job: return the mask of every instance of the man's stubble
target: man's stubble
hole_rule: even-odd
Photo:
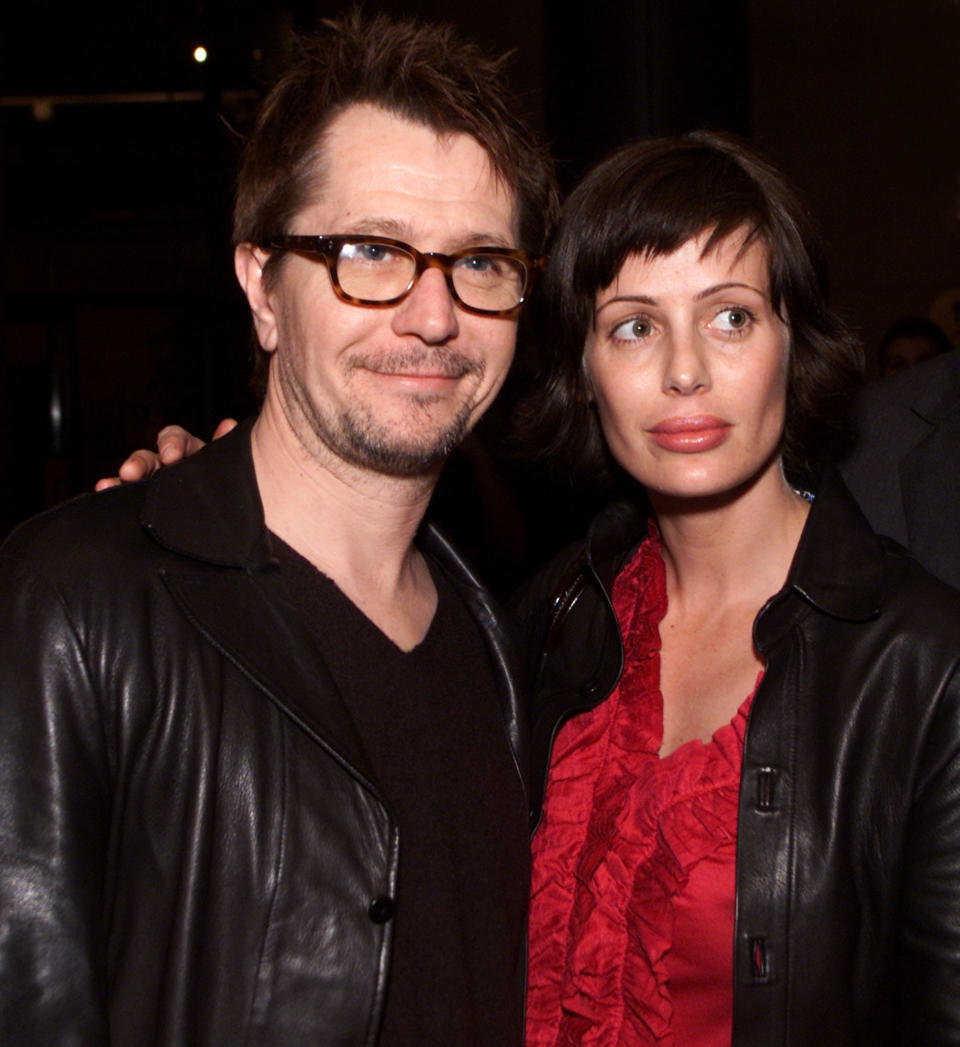
[[[413,417],[406,432],[398,432],[378,419],[373,408],[359,399],[334,414],[326,411],[310,396],[300,375],[286,354],[280,353],[276,359],[277,375],[287,420],[306,449],[315,454],[317,443],[345,464],[395,478],[411,478],[427,474],[448,457],[469,432],[475,405],[471,397],[465,397],[449,420],[440,427],[431,417],[429,409],[443,398],[438,394],[409,395]],[[481,385],[485,368],[481,361],[472,360],[459,353],[432,350],[382,356],[355,356],[346,367],[347,381],[353,371],[384,369],[399,371],[416,366],[429,358],[451,377],[475,376],[477,388]],[[417,424],[417,415],[422,416],[422,425]]]

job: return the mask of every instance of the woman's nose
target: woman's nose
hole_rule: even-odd
[[[706,358],[705,349],[697,332],[685,330],[670,334],[665,359],[663,381],[664,391],[684,395],[689,395],[710,387],[709,365]]]

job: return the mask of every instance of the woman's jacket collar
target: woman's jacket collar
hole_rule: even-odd
[[[881,540],[873,532],[836,470],[831,467],[825,470],[783,588],[767,602],[760,617],[771,607],[795,593],[824,613],[841,619],[853,621],[867,620],[879,613],[882,600],[883,577]],[[619,570],[646,535],[647,521],[645,513],[633,503],[622,501],[608,507],[591,523],[586,544],[586,562],[608,594]]]

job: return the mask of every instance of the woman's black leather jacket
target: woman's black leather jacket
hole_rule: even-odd
[[[960,595],[930,577],[896,544],[873,534],[840,479],[831,473],[820,487],[784,588],[769,600],[756,619],[753,637],[767,669],[752,706],[745,742],[739,809],[736,885],[734,1047],[960,1044]],[[553,738],[565,719],[606,699],[622,671],[622,646],[609,595],[614,577],[646,532],[646,521],[633,507],[620,503],[599,516],[586,542],[560,556],[518,600],[535,684],[532,713],[532,817],[537,823]]]

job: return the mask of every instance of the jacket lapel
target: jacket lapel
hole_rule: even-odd
[[[165,575],[164,583],[191,622],[274,703],[366,786],[377,792],[369,762],[352,717],[296,607],[287,602],[277,570],[252,574],[235,570]]]
[[[431,524],[425,522],[418,535],[418,546],[433,558],[457,590],[480,628],[490,659],[502,715],[518,772],[526,790],[528,779],[529,747],[524,697],[519,693],[517,681],[522,677],[520,653],[516,646],[516,637],[505,632],[502,626],[506,613],[494,605],[493,598],[442,533]]]
[[[254,474],[250,445],[250,421],[190,459],[157,475],[145,502],[141,523],[156,541],[181,559],[164,572],[164,582],[187,618],[272,701],[368,786],[375,789],[367,758],[350,712],[319,654],[310,631],[297,609],[288,601],[270,545]]]

